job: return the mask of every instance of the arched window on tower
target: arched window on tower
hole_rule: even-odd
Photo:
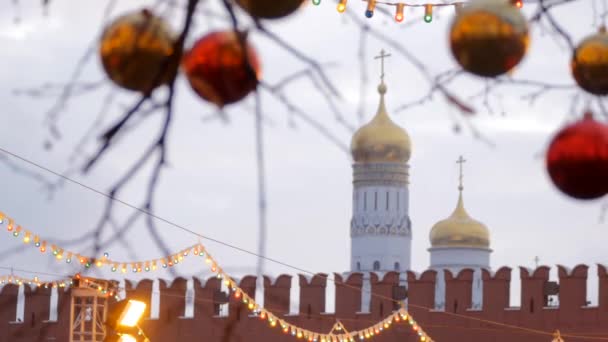
[[[394,270],[396,271],[400,271],[400,264],[399,262],[395,262],[394,265]]]
[[[373,266],[373,270],[376,271],[380,270],[380,262],[378,261],[374,261]]]
[[[361,263],[359,262],[357,262],[356,265],[357,270],[360,271],[361,269]]]

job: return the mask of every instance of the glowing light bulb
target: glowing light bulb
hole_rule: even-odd
[[[513,3],[516,7],[521,9],[523,6],[523,0],[514,0]]]
[[[23,242],[26,243],[26,244],[30,242],[31,238],[30,239],[30,234],[28,233],[26,233],[24,237]]]
[[[431,4],[426,4],[425,7],[425,11],[424,20],[426,23],[430,23],[432,21],[433,17],[433,5]]]
[[[337,10],[339,13],[343,13],[346,9],[347,0],[340,0],[339,4],[337,6]]]
[[[399,3],[398,5],[397,3],[395,19],[398,22],[402,22],[404,18],[404,10],[405,4],[401,3]]]

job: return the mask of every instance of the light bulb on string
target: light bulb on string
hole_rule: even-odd
[[[366,9],[365,16],[368,18],[372,18],[374,13],[374,11],[376,4],[376,0],[368,0],[367,11]]]
[[[517,8],[521,9],[523,6],[523,0],[512,0],[513,6],[514,4]]]
[[[337,6],[337,10],[340,14],[341,13],[345,12],[346,8],[347,0],[340,0],[339,4]]]
[[[425,11],[424,20],[426,23],[430,23],[432,21],[433,17],[433,5],[431,4],[426,4],[425,7]]]
[[[395,20],[398,22],[402,22],[404,18],[404,10],[405,4],[401,3],[399,3],[398,5],[397,3],[396,9]]]
[[[313,5],[319,5],[321,2],[321,0],[312,0]]]

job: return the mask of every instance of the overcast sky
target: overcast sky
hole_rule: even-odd
[[[410,186],[410,214],[413,224],[413,269],[421,272],[429,265],[429,231],[434,223],[450,215],[457,201],[457,157],[462,154],[468,161],[465,166],[465,205],[470,214],[487,225],[491,232],[492,268],[532,266],[537,255],[543,264],[574,266],[578,264],[608,263],[606,252],[607,226],[599,221],[602,201],[580,202],[565,197],[552,187],[541,157],[545,145],[566,119],[582,115],[582,103],[571,113],[570,101],[580,90],[558,90],[545,94],[532,106],[520,97],[536,89],[519,86],[498,88],[489,99],[495,114],[490,114],[479,99],[471,102],[479,112],[468,121],[493,142],[493,146],[473,137],[469,129],[454,134],[454,119],[467,125],[460,114],[437,95],[430,103],[397,113],[395,109],[424,95],[430,86],[416,69],[386,44],[370,36],[364,51],[369,82],[365,88],[365,122],[373,116],[377,107],[378,63],[372,59],[383,48],[394,55],[387,60],[387,106],[392,118],[408,131],[413,143]],[[72,98],[57,121],[63,136],[49,152],[42,148],[50,133],[44,125],[45,115],[56,99],[16,96],[12,89],[35,88],[47,82],[66,83],[87,47],[95,42],[102,27],[101,17],[107,1],[86,2],[52,0],[49,17],[43,17],[38,1],[22,0],[18,11],[5,1],[0,4],[0,43],[2,47],[0,98],[2,116],[0,146],[61,173],[77,165],[68,162],[75,145],[96,117],[109,92],[116,91],[118,98],[101,127],[108,126],[138,97],[111,87],[109,83],[93,92]],[[157,214],[202,234],[251,250],[257,249],[256,178],[252,97],[226,110],[230,122],[202,119],[216,114],[214,108],[196,97],[182,75],[178,81],[175,121],[170,133],[169,168],[164,171],[156,199]],[[352,173],[350,156],[289,112],[269,94],[263,95],[268,196],[268,256],[319,273],[348,271],[350,254],[349,225],[351,214]],[[356,24],[336,12],[333,2],[326,1],[320,6],[305,6],[297,15],[270,25],[273,31],[321,63],[339,63],[326,71],[343,96],[336,104],[349,122],[358,127],[357,108],[360,98],[360,68],[357,57],[360,30]],[[104,198],[81,187],[67,183],[50,200],[38,181],[12,171],[0,163],[1,192],[0,209],[28,228],[49,239],[69,240],[93,229],[103,210]],[[448,7],[439,11],[431,24],[422,23],[422,9],[406,10],[406,19],[421,22],[405,27],[380,14],[365,23],[402,44],[424,62],[433,74],[456,67],[447,46],[447,30],[454,10]],[[546,34],[538,25],[532,27],[531,49],[512,77],[572,85],[568,65],[570,57],[562,41]],[[105,192],[157,132],[159,115],[122,140],[88,176],[74,175],[78,180]],[[303,80],[287,87],[289,99],[333,132],[347,146],[353,133],[337,123],[329,106],[309,82]],[[267,39],[255,34],[251,37],[262,59],[264,80],[271,84],[306,66]],[[117,243],[106,250],[112,258],[124,260],[157,258],[163,255],[147,234],[142,220],[125,236],[130,248]],[[577,42],[595,29],[590,0],[582,0],[557,10],[555,15]],[[0,266],[65,274],[75,271],[30,247],[1,258]],[[237,274],[255,271],[255,258],[202,239],[225,268]],[[198,241],[194,236],[159,222],[166,245],[175,250]],[[484,88],[484,80],[465,76],[449,88],[464,98]],[[139,206],[149,170],[117,196]],[[211,29],[228,28],[225,21],[200,16],[188,44]],[[97,55],[93,54],[80,79],[93,82],[103,77]],[[189,260],[175,270],[182,274],[202,274],[200,263]],[[0,239],[0,253],[16,248],[21,243],[8,234]],[[120,1],[110,17],[137,7],[140,1]],[[354,1],[348,5],[363,20],[364,4]],[[52,176],[11,158],[15,164],[54,180]],[[297,272],[267,263],[268,273]],[[71,245],[72,250],[86,252],[91,243]],[[133,210],[116,205],[121,219]],[[182,13],[178,10],[171,20],[176,28]],[[85,147],[88,154],[95,150],[95,139]],[[529,18],[534,9],[531,3],[523,10]],[[22,16],[19,25],[12,20],[17,11]]]

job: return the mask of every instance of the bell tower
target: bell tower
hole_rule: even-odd
[[[378,91],[380,97],[377,112],[371,121],[363,126],[354,134],[351,144],[351,151],[353,159],[353,214],[351,222],[351,272],[384,271],[402,271],[410,269],[411,261],[411,222],[409,216],[409,192],[408,188],[409,170],[408,162],[411,154],[411,143],[407,132],[390,119],[385,106],[385,96],[387,89],[384,79],[384,61],[390,55],[382,51],[376,58],[381,60],[381,73]]]

